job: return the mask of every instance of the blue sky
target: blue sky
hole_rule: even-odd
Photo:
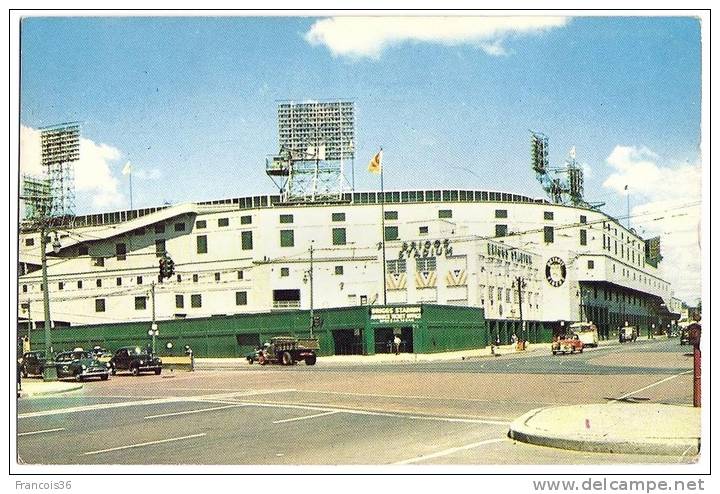
[[[646,205],[651,209],[668,198],[657,192],[667,180],[698,181],[691,186],[699,188],[701,85],[700,21],[692,18],[569,18],[530,26],[520,18],[487,27],[482,19],[468,26],[432,21],[431,27],[363,19],[275,18],[208,17],[204,18],[25,18],[22,24],[21,119],[29,140],[35,128],[60,122],[81,121],[87,159],[78,170],[78,213],[128,208],[128,179],[119,173],[128,160],[134,165],[133,205],[137,207],[274,192],[273,184],[264,174],[264,156],[278,151],[276,115],[277,100],[350,98],[356,102],[356,189],[378,188],[377,177],[365,173],[367,161],[383,145],[386,189],[456,187],[510,191],[539,197],[544,195],[529,168],[529,129],[542,131],[550,137],[551,163],[560,165],[573,145],[579,161],[587,166],[586,198],[607,203],[606,211],[621,216],[625,210],[624,184],[630,184],[633,214]],[[638,223],[648,236],[668,226]],[[33,170],[29,150],[21,160],[23,168]],[[648,182],[644,171],[649,166],[658,183]]]

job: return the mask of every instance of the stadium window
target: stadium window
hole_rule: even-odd
[[[280,230],[280,247],[294,247],[294,230]]]
[[[196,229],[204,229],[207,227],[207,223],[206,220],[199,220],[197,221],[196,222]]]
[[[127,249],[125,243],[120,243],[116,244],[116,257],[118,261],[121,261],[126,260]]]
[[[135,310],[145,310],[147,305],[146,302],[147,298],[144,296],[138,296],[140,297],[135,297]]]
[[[176,308],[184,308],[184,296],[180,294],[176,294],[175,296],[175,300]]]
[[[252,231],[243,231],[241,234],[241,238],[242,250],[252,250],[253,248],[253,238]]]
[[[177,222],[179,223],[175,223],[174,228],[175,232],[180,232],[185,231],[185,223],[183,222]]]
[[[585,224],[587,223],[587,219],[585,215],[581,215],[580,218],[580,222],[581,224]]]
[[[398,220],[398,212],[396,211],[386,211],[385,210],[384,215],[385,220]]]
[[[240,280],[244,279],[244,272],[243,270],[239,270],[238,272],[237,270],[237,278]]]
[[[245,291],[239,291],[235,293],[236,299],[236,305],[247,305],[247,292]]]
[[[117,277],[116,280],[116,284],[117,286],[121,286],[122,284],[122,279],[121,277]]]
[[[334,271],[335,271],[335,275],[342,275],[344,274],[344,270],[343,266],[335,266]]]
[[[332,228],[332,239],[333,245],[346,245],[346,228]]]
[[[341,213],[332,213],[331,217],[333,222],[344,222],[345,220],[345,213],[339,212]]]
[[[587,268],[590,269],[594,269],[594,260],[588,260],[587,263]]]
[[[507,234],[507,225],[497,224],[499,225],[495,225],[495,237],[505,237]]]
[[[26,238],[25,241],[25,245],[28,246],[34,246],[34,238]]]
[[[554,220],[554,213],[549,211],[545,211],[544,214],[544,220]]]
[[[199,275],[197,274],[193,274],[192,278],[194,283],[199,281]]]
[[[58,288],[59,290],[63,290],[64,288],[64,282],[58,282]]]
[[[554,228],[551,226],[545,226],[544,229],[544,242],[547,243],[553,243],[554,241]]]
[[[102,257],[93,257],[92,260],[92,265],[96,267],[103,267],[104,265],[104,258]]]
[[[243,225],[252,223],[252,216],[250,215],[244,215],[246,216],[241,216],[241,221],[239,222]]]
[[[102,279],[96,279],[96,287],[100,288],[101,286],[102,288]]]
[[[587,244],[587,230],[583,229],[581,229],[580,232],[580,245],[582,246],[586,246]]]
[[[419,229],[419,235],[428,235],[429,231],[429,230],[428,226],[420,226]]]
[[[84,244],[80,244],[78,247],[78,255],[81,256],[85,256],[89,255],[89,248],[88,246]]]
[[[452,210],[447,209],[445,210],[439,210],[438,213],[438,218],[443,219],[451,218],[453,217]]]
[[[214,273],[214,277],[215,281],[220,281],[221,277],[220,273],[219,272],[215,272],[217,273]]]
[[[495,218],[506,218],[508,217],[507,210],[503,209],[496,209],[495,212]]]
[[[287,267],[281,267],[281,273],[280,271],[281,277],[288,277],[289,275],[289,268]]]
[[[95,299],[95,312],[105,312],[106,308],[105,307],[105,299]]]
[[[136,279],[136,283],[139,285],[143,284],[143,277],[141,276],[137,276]]]
[[[133,232],[135,236],[141,236],[145,234],[145,230],[144,228],[141,228],[134,230],[134,232]]]
[[[399,234],[398,227],[396,226],[387,226],[386,225],[384,235],[385,233],[385,240],[387,241],[391,241],[396,240],[399,238]]]
[[[160,234],[165,233],[165,224],[163,223],[158,223],[160,224],[155,224],[154,229],[154,230],[156,234]]]
[[[197,253],[200,254],[205,254],[208,252],[207,241],[207,236],[205,235],[201,235],[196,237],[197,245]]]
[[[178,274],[177,273],[176,279],[178,283],[182,282],[182,275]]]
[[[198,308],[202,307],[202,298],[201,294],[192,294],[191,297],[191,307],[194,308]]]
[[[279,220],[281,224],[289,224],[294,222],[294,218],[292,214],[281,214]]]
[[[77,287],[78,289],[82,289],[83,287],[83,282],[82,280],[78,280],[77,283]]]
[[[166,243],[165,239],[159,239],[155,240],[155,249],[156,257],[162,257],[166,252]]]
[[[219,218],[218,221],[218,227],[228,227],[229,225],[229,218]]]

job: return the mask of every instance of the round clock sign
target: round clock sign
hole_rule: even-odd
[[[546,279],[552,286],[557,287],[561,286],[564,282],[566,277],[566,266],[563,260],[558,257],[552,257],[547,261],[545,271]]]

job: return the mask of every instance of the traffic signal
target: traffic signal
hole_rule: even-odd
[[[163,257],[159,259],[159,267],[158,282],[162,283],[166,269],[166,261],[165,257]]]
[[[165,277],[168,278],[172,277],[175,272],[174,266],[174,262],[168,255],[165,260]]]

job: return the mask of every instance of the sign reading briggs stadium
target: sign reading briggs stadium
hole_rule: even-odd
[[[422,306],[402,306],[400,307],[371,307],[370,312],[370,319],[371,323],[389,323],[415,321],[421,319],[422,313]]]
[[[432,240],[421,241],[403,242],[402,246],[398,254],[398,259],[405,257],[409,258],[430,257],[451,256],[453,251],[449,239],[439,240],[430,241]]]

